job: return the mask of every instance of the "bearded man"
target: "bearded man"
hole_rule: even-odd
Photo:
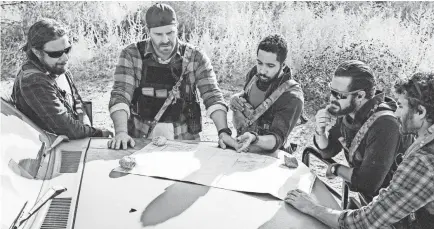
[[[37,22],[30,27],[27,38],[27,42],[24,48],[27,56],[27,61],[22,65],[14,83],[11,97],[16,107],[25,115],[41,128],[57,135],[65,135],[71,139],[78,139],[88,137],[107,137],[113,134],[108,130],[95,128],[91,126],[90,120],[91,114],[87,114],[84,108],[84,104],[73,81],[72,75],[67,69],[71,48],[72,48],[66,27],[59,22],[52,19],[44,19]]]

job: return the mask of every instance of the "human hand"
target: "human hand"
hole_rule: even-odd
[[[233,138],[227,133],[224,132],[219,135],[219,139],[218,143],[219,145],[222,149],[226,149],[228,147],[226,146],[234,147],[232,148],[237,149],[239,147],[237,141]]]
[[[123,132],[119,132],[113,137],[115,138],[110,139],[107,144],[108,148],[115,149],[121,149],[121,148],[125,150],[128,148],[128,142],[130,146],[133,147],[135,146],[135,142],[132,137],[127,134],[129,133]]]
[[[245,103],[247,103],[246,99],[243,98],[238,95],[234,95],[230,100],[230,108],[234,111],[243,111],[244,109]]]
[[[316,128],[315,130],[317,134],[324,134],[327,126],[328,126],[331,124],[332,118],[331,114],[327,111],[327,107],[323,109],[319,110],[315,116],[315,122]]]
[[[284,200],[287,203],[291,205],[298,210],[304,213],[308,214],[309,209],[310,210],[316,205],[310,196],[306,193],[298,189],[294,190],[292,190],[287,193],[287,195]]]
[[[237,150],[237,152],[243,152],[248,151],[248,148],[251,144],[253,142],[256,140],[257,136],[249,132],[245,132],[245,133],[238,137],[237,136],[237,141],[241,144]]]

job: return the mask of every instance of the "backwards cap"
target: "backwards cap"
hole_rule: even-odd
[[[149,8],[146,13],[146,23],[148,28],[150,29],[155,27],[159,27],[169,25],[177,24],[177,21],[176,14],[172,7],[166,4],[162,4],[158,3]]]

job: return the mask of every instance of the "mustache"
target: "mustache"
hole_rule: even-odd
[[[172,45],[172,42],[168,41],[170,42],[164,43],[160,43],[159,46],[165,46]]]
[[[256,76],[260,77],[269,78],[264,74],[259,74]]]
[[[333,105],[340,107],[340,104],[336,101],[331,101],[330,103]]]

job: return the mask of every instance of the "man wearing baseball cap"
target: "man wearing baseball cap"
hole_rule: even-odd
[[[178,32],[177,27],[178,23],[175,11],[167,4],[155,4],[149,8],[146,14],[146,22],[149,38],[145,40],[129,45],[121,52],[114,76],[114,83],[109,104],[110,115],[114,123],[115,137],[108,142],[108,147],[115,149],[126,149],[128,144],[134,146],[133,138],[144,137],[164,136],[169,139],[186,140],[200,140],[199,134],[202,130],[200,105],[197,90],[198,89],[209,116],[213,120],[218,132],[220,147],[225,148],[229,146],[236,148],[237,143],[231,136],[231,131],[227,125],[227,106],[217,85],[216,77],[209,59],[204,52],[193,46],[181,41],[177,37]]]

